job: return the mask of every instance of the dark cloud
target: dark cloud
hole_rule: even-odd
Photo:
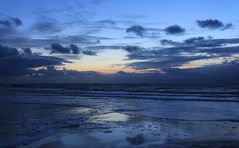
[[[124,78],[122,75],[117,78],[113,78],[116,80],[121,80],[121,82],[136,83],[143,83],[174,84],[225,84],[239,84],[239,78],[237,74],[239,71],[239,63],[235,62],[231,62],[229,63],[225,63],[221,64],[202,67],[196,68],[187,69],[171,68],[167,69],[163,69],[164,73],[161,73],[156,71],[152,73],[132,74],[124,75]]]
[[[140,70],[151,69],[160,69],[176,67],[181,66],[192,61],[199,60],[205,60],[213,58],[218,58],[231,59],[235,60],[234,56],[236,56],[239,52],[239,45],[238,47],[239,40],[238,38],[232,39],[210,39],[212,38],[207,39],[203,37],[196,37],[187,39],[182,42],[177,42],[169,40],[160,41],[164,44],[168,44],[174,47],[156,47],[149,49],[139,50],[135,52],[132,52],[127,55],[129,60],[141,60],[143,61],[133,62],[128,65],[129,67]]]
[[[10,26],[11,24],[9,20],[0,20],[0,24],[6,26]]]
[[[225,84],[239,84],[239,78],[237,74],[239,73],[239,63],[233,62],[227,63],[217,65],[213,65],[204,67],[188,69],[171,68],[167,69],[163,69],[164,73],[157,71],[152,71],[149,73],[129,73],[122,71],[120,71],[114,74],[102,74],[95,72],[90,71],[86,72],[77,71],[73,70],[67,70],[65,69],[61,70],[57,70],[54,66],[49,66],[46,68],[41,69],[35,72],[35,74],[30,77],[24,77],[23,82],[29,81],[30,82],[52,83],[56,82],[65,83],[108,83],[144,83],[167,84]],[[21,83],[21,79],[16,79],[12,80],[13,82],[20,81]],[[5,80],[0,78],[0,82]]]
[[[31,55],[32,53],[31,49],[29,48],[24,48],[21,50],[23,50],[25,54]]]
[[[73,54],[80,54],[80,50],[78,46],[74,44],[70,44],[70,47],[69,47],[72,51]]]
[[[34,70],[31,68],[35,68],[43,66],[56,65],[62,65],[64,61],[64,60],[57,58],[53,57],[49,57],[33,55],[29,56],[25,55],[18,55],[20,56],[15,56],[0,58],[0,69],[4,69],[5,70],[1,70],[0,75],[3,76],[23,76],[30,75],[34,73]]]
[[[0,43],[0,58],[12,56],[15,56],[20,55],[20,54],[17,48],[8,47],[6,46],[2,46]]]
[[[97,51],[108,50],[108,49],[113,50],[122,50],[126,51],[130,53],[137,52],[143,50],[144,50],[146,49],[138,46],[128,46],[130,45],[125,46],[121,45],[123,46],[118,45],[118,46],[116,45],[112,46],[108,45],[110,46],[91,46],[85,47],[85,50]]]
[[[105,77],[101,74],[93,71],[81,71],[62,69],[60,70],[55,68],[54,66],[47,66],[46,68],[42,68],[34,72],[34,75],[33,75],[29,78],[31,82],[38,81],[50,83],[54,82],[69,83],[92,83],[96,82],[99,77],[102,81],[104,78]]]
[[[207,38],[203,37],[192,37],[187,39],[182,42],[178,42],[170,40],[164,39],[160,41],[162,45],[169,45],[179,47],[192,46],[190,47],[195,46],[202,47],[218,47],[222,46],[226,44],[238,44],[239,42],[239,38],[225,39],[214,39],[210,37]]]
[[[15,17],[11,18],[5,19],[0,19],[0,25],[7,27],[12,27],[21,26],[23,24],[21,20],[19,18]]]
[[[136,36],[128,36],[124,38],[137,38],[137,36],[139,37],[149,38],[153,39],[161,37],[160,35],[163,30],[164,32],[164,30],[156,28],[146,28],[142,26],[138,25],[134,25],[126,29],[126,32],[129,33],[135,34]]]
[[[237,75],[237,74],[239,71],[239,63],[235,62],[229,62],[231,63],[226,63],[208,66],[198,68],[186,69],[182,69],[174,68],[165,70],[166,74],[165,79],[169,78],[174,79],[175,82],[178,83],[198,84],[202,83],[209,84],[218,84],[216,83],[223,84],[239,84],[239,78]]]
[[[19,18],[15,17],[17,18],[11,18],[12,22],[13,21],[16,26],[20,26],[24,24],[22,22]]]
[[[162,39],[164,40],[160,40],[160,43],[163,45],[169,45],[176,46],[181,44],[178,42],[166,39]]]
[[[71,54],[72,53],[72,49],[68,47],[64,47],[58,43],[53,43],[51,46],[52,53],[56,53]]]
[[[17,18],[10,18],[4,19],[0,19],[0,39],[0,43],[4,43],[5,42],[1,41],[1,39],[9,39],[15,36],[17,28],[23,24],[21,20],[20,19],[16,17]]]
[[[180,26],[178,25],[174,25],[170,26],[166,28],[165,27],[165,32],[168,34],[173,35],[177,34],[181,34],[185,32],[186,32],[186,30]]]
[[[82,52],[84,55],[95,56],[97,55],[95,51],[89,50],[83,50]]]
[[[229,23],[225,25],[224,26],[222,29],[223,30],[229,29],[233,27],[233,24],[231,23]]]
[[[222,22],[218,20],[214,19],[216,20],[210,19],[206,20],[197,20],[197,24],[202,28],[208,28],[212,29],[219,28],[224,26]]]
[[[142,47],[136,46],[125,46],[124,48],[127,52],[131,53],[136,52],[144,49],[140,48]]]
[[[184,43],[189,44],[195,44],[204,42],[206,39],[203,37],[191,37],[193,38],[186,39],[184,42]]]
[[[69,47],[65,47],[58,43],[53,43],[51,46],[51,48],[46,48],[49,50],[51,50],[51,53],[55,53],[68,54],[78,55],[81,54],[91,56],[95,56],[97,55],[96,52],[88,49],[84,50],[80,48],[76,45],[74,44],[70,44]]]
[[[66,61],[60,58],[45,56],[41,56],[37,54],[33,53],[32,53],[31,49],[27,48],[21,49],[14,48],[0,45],[0,70],[1,68],[0,75],[3,76],[23,76],[32,75],[34,72],[35,71],[31,68],[35,68],[44,66],[48,66],[53,65],[51,66],[61,65],[69,61]]]
[[[207,59],[209,57],[205,56],[181,56],[178,54],[176,55],[171,55],[173,56],[168,55],[162,56],[158,56],[158,60],[157,58],[150,60],[139,62],[135,62],[128,64],[128,66],[134,69],[138,70],[142,70],[157,69],[157,70],[162,69],[168,69],[168,68],[180,66],[188,62],[195,60]]]
[[[94,46],[84,47],[87,49],[96,51],[109,49],[114,50],[124,50],[130,53],[136,52],[138,51],[145,50],[144,48],[137,46],[128,46],[130,45],[124,46],[122,46],[118,45],[120,46],[114,45],[116,46],[112,46],[108,45],[110,46]]]
[[[127,28],[126,32],[129,33],[133,33],[141,37],[144,36],[144,35],[146,31],[147,30],[143,27],[138,25],[133,25],[135,26],[132,26],[128,28]]]
[[[233,25],[231,23],[225,24],[222,22],[216,19],[209,19],[205,20],[198,20],[196,21],[199,27],[203,28],[212,29],[220,29],[224,30],[232,27]]]
[[[194,45],[205,44],[206,47],[206,42],[210,40],[206,40],[206,38],[204,37],[191,37],[193,38],[189,38],[183,41],[184,42],[179,42],[171,40],[167,40],[167,39],[160,40],[161,44],[164,45],[179,46],[185,46]]]

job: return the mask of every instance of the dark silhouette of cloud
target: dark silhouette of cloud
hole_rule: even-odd
[[[72,51],[73,54],[80,54],[80,50],[78,46],[74,44],[70,44],[70,47],[69,47]]]
[[[20,55],[20,54],[17,48],[8,47],[6,46],[2,46],[0,43],[0,58],[4,57],[15,56]]]
[[[203,37],[192,37],[187,39],[182,42],[178,42],[170,40],[164,39],[160,41],[162,45],[169,45],[177,47],[186,46],[190,46],[207,47],[219,47],[224,45],[225,44],[235,44],[239,43],[239,38],[225,39],[213,39],[210,37],[207,38]]]
[[[58,43],[54,43],[51,45],[52,53],[60,53],[67,54],[71,54],[72,52],[71,48],[67,47],[64,47]]]
[[[61,65],[69,61],[64,60],[60,58],[53,57],[47,56],[41,56],[37,54],[33,53],[32,53],[31,49],[28,48],[20,49],[0,45],[0,75],[3,76],[23,76],[30,75],[34,74],[34,70],[31,68],[35,68],[43,66],[48,66],[53,65],[51,66]]]
[[[131,53],[135,52],[140,51],[145,49],[143,47],[135,46],[126,45],[128,46],[122,46],[118,45],[120,46],[114,45],[116,46],[112,46],[108,45],[110,46],[92,46],[86,47],[86,49],[98,51],[101,50],[111,49],[114,50],[124,50],[130,53]]]
[[[22,20],[21,22],[20,18],[16,17],[17,18],[11,18],[11,19],[14,23],[16,26],[20,26],[23,25]]]
[[[64,69],[62,70],[58,70],[52,66],[47,66],[47,68],[40,69],[37,71],[35,71],[35,74],[28,77],[20,78],[11,80],[14,82],[18,81],[19,82],[35,82],[53,83],[57,82],[66,83],[109,83],[144,83],[167,84],[224,84],[222,85],[229,84],[239,84],[239,78],[237,74],[239,73],[239,63],[235,62],[226,63],[217,65],[213,65],[204,67],[188,69],[171,68],[167,69],[163,69],[164,73],[160,73],[159,71],[155,71],[148,73],[129,73],[122,71],[120,71],[114,74],[101,74],[96,72],[90,71],[85,72],[72,70],[68,70]],[[0,77],[0,81],[7,80]],[[8,83],[10,80],[8,78]]]
[[[126,32],[129,33],[133,33],[137,35],[138,36],[143,37],[146,31],[147,30],[143,27],[138,25],[133,25],[135,26],[132,26],[128,28],[127,28]]]
[[[210,19],[206,20],[197,20],[197,24],[202,28],[208,28],[212,29],[219,28],[224,26],[222,22],[218,20],[214,19],[216,20]]]
[[[70,44],[69,47],[65,47],[58,43],[53,43],[51,46],[51,48],[47,48],[49,51],[50,49],[52,54],[54,53],[69,54],[77,55],[81,54],[91,56],[95,56],[97,55],[96,52],[88,49],[86,50],[84,50],[80,48],[76,45],[74,44]]]
[[[233,24],[231,23],[229,23],[225,25],[224,26],[222,29],[223,30],[229,29],[233,27]]]
[[[125,46],[124,48],[127,52],[131,53],[136,52],[144,49],[141,48],[143,47],[135,46]]]
[[[24,48],[21,50],[23,50],[25,54],[31,55],[32,53],[31,49],[29,48]]]
[[[191,37],[193,38],[189,38],[185,40],[182,42],[177,42],[172,40],[168,40],[166,39],[160,40],[161,44],[164,45],[179,46],[187,46],[192,45],[205,44],[205,42],[209,41],[205,39],[207,38],[203,37]]]
[[[177,42],[170,40],[166,40],[160,41],[164,44],[168,44],[174,47],[155,47],[151,49],[138,50],[137,52],[132,52],[127,55],[129,60],[142,60],[144,61],[133,62],[127,65],[130,67],[138,70],[153,69],[160,69],[176,67],[181,66],[192,61],[199,60],[204,60],[214,58],[220,58],[231,59],[236,60],[232,57],[239,53],[239,45],[238,47],[239,40],[238,38],[232,39],[210,39],[212,38],[207,39],[203,37],[196,37],[187,39],[182,42]]]
[[[81,52],[85,55],[93,56],[97,56],[96,52],[91,50],[84,50]]]
[[[13,18],[3,19],[1,20],[0,18],[0,25],[2,25],[6,27],[10,27],[19,26],[23,25],[22,21],[17,17],[11,17]]]
[[[168,55],[162,56],[158,56],[158,58],[156,58],[146,61],[139,62],[135,62],[128,64],[128,66],[134,69],[139,70],[159,69],[168,69],[168,68],[180,66],[188,62],[195,60],[207,59],[209,57],[205,56],[189,56],[191,57],[185,56],[179,56],[181,55],[177,53],[177,55],[171,55],[173,56]]]
[[[2,38],[6,38],[10,39],[8,38],[13,37],[16,33],[16,29],[23,24],[21,20],[20,19],[16,17],[11,17],[13,18],[1,19],[0,20],[0,43],[4,43],[5,42],[1,41]]]
[[[165,28],[165,32],[168,34],[172,35],[181,34],[185,32],[186,32],[186,30],[180,26],[178,25],[171,25],[173,26],[168,26],[170,27]]]
[[[198,20],[196,21],[199,27],[203,28],[212,29],[221,29],[223,30],[231,28],[233,26],[232,23],[225,24],[222,22],[216,19],[209,19],[205,20]]]
[[[204,84],[202,83],[209,84],[218,84],[216,83],[223,84],[239,84],[239,78],[237,75],[237,74],[239,71],[239,63],[237,62],[228,62],[230,63],[226,63],[208,66],[196,68],[188,69],[183,69],[173,68],[165,70],[166,74],[167,72],[166,77],[168,78],[175,79],[173,80],[177,83],[200,84]]]
[[[184,42],[184,43],[189,44],[195,44],[203,42],[206,40],[204,37],[191,37],[193,38],[186,39]]]
[[[132,26],[128,28],[127,28],[126,32],[128,33],[132,33],[139,37],[150,38],[154,39],[160,37],[161,37],[160,34],[163,30],[162,29],[154,28],[146,28],[140,25],[134,25]],[[137,37],[132,37],[127,36],[127,37],[124,38],[135,38]]]
[[[174,46],[181,45],[179,44],[181,43],[177,42],[171,40],[165,39],[161,40],[160,39],[160,43],[163,45],[170,45]]]

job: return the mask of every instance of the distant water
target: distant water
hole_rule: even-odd
[[[136,85],[89,84],[50,84],[46,85],[42,84],[17,84],[13,85],[0,85],[0,146],[7,146],[23,144],[28,144],[33,141],[40,139],[55,132],[59,129],[76,126],[78,124],[88,127],[88,126],[98,128],[102,126],[90,121],[93,117],[107,113],[115,112],[133,116],[137,116],[155,119],[174,121],[194,121],[231,122],[235,123],[239,122],[239,86],[220,86],[198,85],[189,85],[185,86],[175,85]]]

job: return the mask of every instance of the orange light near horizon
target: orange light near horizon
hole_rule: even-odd
[[[74,60],[73,63],[70,63],[63,66],[64,67],[67,69],[71,70],[84,71],[93,71],[105,74],[111,74],[119,72],[117,71],[122,71],[132,73],[139,73],[141,72],[128,67],[126,69],[125,65],[130,62],[126,60],[125,61],[127,52],[125,52],[121,50],[106,50],[104,51],[97,54],[99,55],[95,56],[85,56],[78,60]]]
[[[211,58],[199,60],[195,60],[187,63],[181,66],[177,67],[178,68],[183,69],[198,68],[212,65],[223,64],[225,62],[229,62],[234,61],[239,58],[239,54],[236,54],[230,57],[223,57]]]

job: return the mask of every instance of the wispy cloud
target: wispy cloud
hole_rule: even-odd
[[[170,40],[162,40],[163,45],[168,44],[173,47],[155,47],[150,49],[139,50],[136,52],[132,52],[128,54],[128,60],[141,60],[143,61],[133,62],[127,65],[131,67],[138,70],[155,69],[164,69],[176,67],[180,67],[186,63],[197,60],[205,60],[213,58],[221,58],[219,57],[229,58],[235,55],[239,54],[238,49],[239,51],[239,45],[238,47],[239,40],[238,38],[232,39],[208,39],[201,37],[196,37],[187,39],[182,42],[177,42]]]

